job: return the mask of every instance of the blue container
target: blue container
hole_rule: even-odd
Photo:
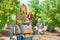
[[[39,34],[38,33],[38,30],[34,30],[33,33],[35,35]]]
[[[31,36],[30,38],[23,38],[23,40],[33,40]]]
[[[23,37],[21,35],[17,35],[17,40],[23,40]]]

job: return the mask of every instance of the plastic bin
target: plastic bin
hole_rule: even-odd
[[[38,33],[38,30],[34,30],[33,33],[35,35],[39,34]]]
[[[21,35],[17,35],[17,40],[23,40],[23,37]]]
[[[23,38],[23,40],[33,40],[31,36],[30,38]]]

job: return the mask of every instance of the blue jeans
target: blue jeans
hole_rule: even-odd
[[[13,38],[14,28],[16,25],[17,24],[11,24],[10,27],[10,39],[12,39]],[[20,28],[21,34],[23,34],[24,33],[23,24],[18,24]]]
[[[11,24],[10,27],[10,39],[12,39],[13,38],[14,28],[16,24]]]
[[[21,22],[20,24],[18,24],[20,28],[21,34],[24,34],[24,30],[23,25]]]
[[[30,25],[32,25],[32,22],[27,22],[26,24],[29,26]]]

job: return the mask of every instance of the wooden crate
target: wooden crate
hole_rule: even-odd
[[[24,33],[32,33],[32,26],[30,26],[24,25]]]
[[[2,35],[2,31],[0,29],[0,38]]]
[[[25,26],[23,26],[24,32],[25,33],[32,33],[32,26],[23,25]],[[17,35],[15,34],[20,34],[21,32],[19,26],[16,26],[14,30],[14,34]]]
[[[2,34],[5,36],[10,36],[10,30],[5,29],[7,30],[2,30]]]

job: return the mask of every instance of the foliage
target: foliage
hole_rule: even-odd
[[[60,20],[59,22],[60,18],[60,7],[59,3],[60,5],[60,0],[46,0],[41,3],[43,4],[39,4],[39,0],[35,1],[37,0],[31,0],[29,5],[31,6],[29,7],[33,10],[31,11],[35,13],[32,14],[34,14],[33,23],[34,26],[34,22],[36,25],[36,22],[35,22],[38,18],[41,18],[43,22],[45,25],[46,26],[50,26],[48,25],[53,26],[60,26]],[[36,20],[35,20],[35,19],[36,19]]]
[[[37,21],[37,18],[41,17],[38,15],[40,13],[39,8],[40,8],[39,5],[39,0],[35,1],[36,0],[32,0],[28,2],[30,2],[29,5],[31,11],[32,9],[33,15],[33,19],[32,24],[33,26],[36,25]]]
[[[0,0],[0,25],[1,29],[5,24],[8,24],[12,22],[11,15],[16,15],[17,11],[18,12],[20,8],[20,2],[19,4],[18,0]]]

